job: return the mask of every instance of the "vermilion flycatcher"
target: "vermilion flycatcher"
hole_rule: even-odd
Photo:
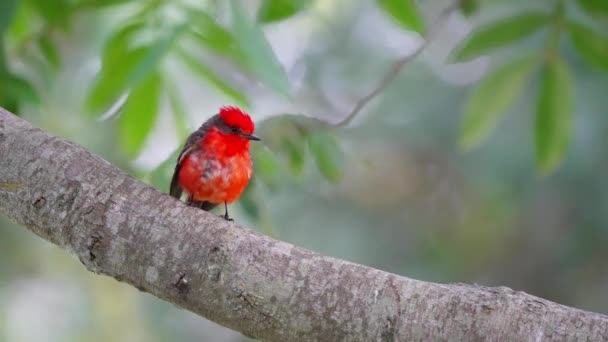
[[[177,161],[170,187],[170,195],[179,199],[183,190],[188,196],[188,204],[207,211],[222,203],[226,206],[223,217],[227,220],[232,220],[228,214],[227,204],[233,202],[238,199],[248,183],[252,174],[252,165],[249,149],[251,140],[260,140],[254,133],[255,125],[247,113],[235,107],[222,107],[218,113],[209,119],[197,130],[188,137]]]

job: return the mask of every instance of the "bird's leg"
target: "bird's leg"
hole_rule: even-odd
[[[224,219],[228,221],[234,221],[233,219],[229,217],[227,205],[227,202],[224,202],[225,206],[225,214],[223,216]]]

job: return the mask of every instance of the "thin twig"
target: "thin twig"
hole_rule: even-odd
[[[445,24],[448,18],[455,10],[459,9],[463,0],[456,0],[453,4],[441,11],[441,12],[435,21],[430,27],[425,36],[423,42],[414,52],[395,61],[380,80],[377,86],[368,94],[359,99],[349,114],[345,118],[334,125],[336,127],[342,127],[348,125],[354,118],[368,103],[382,92],[395,78],[404,66],[418,57],[431,42],[441,30]]]

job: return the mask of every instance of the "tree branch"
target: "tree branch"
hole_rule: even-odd
[[[442,10],[437,18],[425,35],[422,43],[414,52],[399,59],[392,64],[371,92],[359,99],[355,104],[351,112],[347,114],[345,118],[335,124],[334,127],[342,127],[347,126],[368,103],[384,91],[384,90],[396,77],[404,66],[416,59],[428,46],[433,41],[435,37],[442,29],[450,15],[459,9],[463,0],[458,0],[453,2],[453,4]]]
[[[608,340],[608,317],[563,306],[508,288],[488,288],[479,286],[436,284],[410,279],[371,268],[324,256],[268,237],[184,204],[129,176],[83,148],[47,133],[0,109],[0,213],[49,241],[73,252],[90,271],[108,275],[251,337],[272,341],[396,341],[521,341]]]

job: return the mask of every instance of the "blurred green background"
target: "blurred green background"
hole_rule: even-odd
[[[254,145],[255,177],[241,201],[230,208],[236,220],[273,237],[329,255],[422,280],[506,286],[570,306],[608,314],[608,180],[608,4],[605,0],[523,1],[504,0],[464,1],[446,16],[441,14],[453,1],[375,0],[260,1],[116,0],[0,0],[0,104],[41,128],[87,147],[129,173],[167,192],[176,152],[187,135],[223,105],[239,105],[251,113],[266,144]],[[110,278],[90,274],[71,255],[0,218],[0,341],[243,341],[247,338]],[[372,91],[394,61],[413,52],[429,34],[433,42],[347,125],[339,125],[360,98]],[[443,27],[438,33],[433,28],[440,16]]]

